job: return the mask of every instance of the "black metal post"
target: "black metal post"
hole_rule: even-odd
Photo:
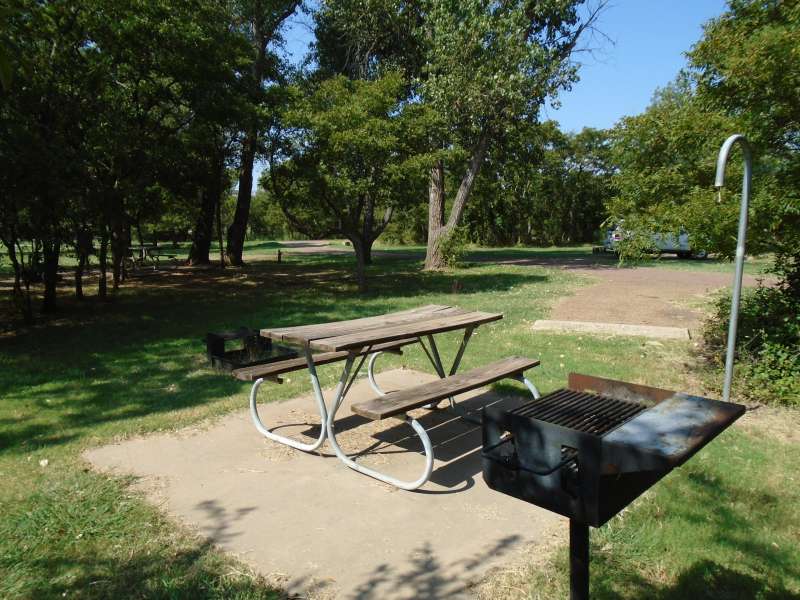
[[[574,519],[570,519],[570,600],[589,600],[589,526]]]

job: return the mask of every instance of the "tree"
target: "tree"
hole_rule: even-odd
[[[277,55],[269,49],[270,44],[277,41],[281,26],[295,11],[300,4],[300,0],[242,0],[237,3],[240,12],[241,26],[250,42],[253,59],[249,72],[243,73],[253,106],[253,110],[243,124],[243,135],[239,171],[237,202],[233,220],[227,230],[227,255],[232,265],[241,265],[251,201],[253,181],[253,168],[265,122],[274,113],[275,107],[268,102],[273,97],[264,86],[268,80],[276,81],[279,76],[279,61]]]
[[[464,224],[472,241],[489,245],[536,244],[555,245],[592,241],[605,215],[605,203],[610,195],[611,166],[608,132],[587,128],[577,134],[562,133],[553,120],[542,123],[523,121],[506,133],[502,141],[487,153],[485,164],[476,182],[473,194],[476,200],[468,205],[464,214]]]
[[[56,308],[59,255],[64,244],[72,244],[79,260],[75,275],[76,295],[83,296],[82,274],[90,254],[97,252],[100,262],[100,295],[105,297],[109,250],[115,289],[124,277],[123,263],[134,231],[141,237],[143,222],[159,222],[166,212],[180,208],[179,196],[197,199],[198,185],[210,189],[233,151],[227,145],[222,159],[216,150],[222,132],[231,130],[231,120],[238,112],[240,74],[249,64],[245,37],[234,28],[229,4],[208,0],[177,1],[95,0],[67,3],[17,0],[14,11],[1,14],[8,21],[0,45],[15,48],[11,89],[0,97],[0,155],[5,167],[0,174],[0,233],[15,269],[14,294],[27,319],[31,318],[29,289],[41,279],[44,285],[43,311]]]
[[[272,161],[263,184],[271,190],[292,226],[310,237],[326,237],[336,234],[344,236],[352,243],[356,257],[358,287],[363,292],[366,288],[366,265],[371,263],[371,246],[391,221],[395,210],[413,200],[413,191],[420,186],[420,169],[415,157],[413,120],[417,107],[402,104],[404,82],[400,75],[391,73],[373,81],[353,81],[341,76],[327,79],[311,90],[296,88],[295,97],[282,122],[290,132],[283,156]]]
[[[623,245],[623,254],[628,250],[636,252],[641,244],[649,248],[652,232],[677,234],[683,227],[688,230],[693,244],[707,250],[732,254],[735,244],[735,231],[738,208],[732,202],[717,206],[713,186],[717,152],[726,132],[739,130],[739,123],[722,112],[712,110],[696,95],[690,78],[684,72],[670,85],[656,92],[650,106],[640,115],[623,118],[612,132],[612,154],[616,172],[613,178],[615,194],[608,207],[613,221],[625,221],[625,229],[631,233],[628,249]],[[754,207],[765,198],[760,196],[754,199]]]
[[[605,2],[599,2],[582,15],[578,10],[583,1],[528,2],[524,1],[495,3],[482,0],[454,0],[426,4],[424,30],[426,66],[420,90],[421,97],[439,116],[438,129],[433,133],[434,149],[462,151],[467,157],[466,164],[459,170],[458,183],[449,216],[445,216],[444,155],[439,153],[429,174],[429,229],[425,269],[437,269],[443,266],[441,244],[458,226],[490,144],[501,137],[506,129],[518,119],[535,117],[544,101],[576,80],[576,67],[569,60],[583,33],[592,28]]]
[[[764,197],[760,238],[768,240],[768,248],[776,252],[776,268],[792,294],[800,295],[800,103],[797,98],[800,87],[800,71],[797,65],[800,54],[800,2],[776,0],[731,0],[727,12],[705,25],[703,37],[689,53],[691,69],[697,84],[697,96],[712,108],[736,119],[755,147],[759,168],[755,188]]]

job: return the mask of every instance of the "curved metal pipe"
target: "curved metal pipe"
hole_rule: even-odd
[[[723,393],[723,401],[729,401],[733,374],[733,367],[743,273],[750,190],[752,175],[752,154],[750,144],[742,134],[733,134],[723,144],[719,152],[716,169],[715,186],[719,191],[724,186],[725,170],[731,150],[737,142],[741,145],[744,162],[744,172],[740,205],[735,264],[735,268],[728,335]]]
[[[370,356],[368,364],[368,370],[367,372],[369,383],[373,390],[380,396],[385,396],[386,394],[381,389],[378,385],[375,379],[374,370],[374,364],[377,358],[383,352],[375,352]]]
[[[434,459],[432,445],[429,437],[423,427],[414,418],[406,417],[406,421],[421,439],[426,459],[425,466],[422,474],[417,480],[411,481],[400,480],[359,464],[348,456],[339,445],[336,439],[335,424],[335,418],[344,398],[343,391],[353,363],[354,355],[350,354],[347,360],[341,378],[334,394],[334,399],[325,424],[328,440],[336,455],[345,465],[356,471],[402,489],[411,491],[417,489],[427,482],[432,472]],[[312,372],[312,384],[318,397],[322,396],[313,362],[309,360],[309,368]]]
[[[302,451],[308,452],[312,452],[318,449],[326,439],[327,433],[326,423],[327,419],[327,411],[324,402],[317,396],[318,407],[321,419],[321,430],[318,439],[312,443],[302,443],[287,437],[275,433],[271,431],[263,424],[258,413],[256,400],[258,390],[265,379],[259,378],[255,382],[251,390],[250,397],[250,414],[257,430],[267,438],[277,442],[282,443]]]

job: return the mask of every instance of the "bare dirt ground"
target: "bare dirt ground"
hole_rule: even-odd
[[[326,442],[319,453],[307,454],[267,440],[256,431],[246,411],[235,412],[208,426],[134,439],[86,451],[85,456],[98,469],[139,477],[139,488],[156,503],[225,550],[233,553],[291,593],[313,598],[356,598],[360,600],[474,597],[488,570],[518,563],[522,552],[552,543],[555,529],[563,530],[563,518],[489,489],[481,479],[481,430],[445,412],[421,410],[414,413],[429,432],[437,456],[431,480],[418,492],[404,492],[346,468],[332,453]],[[363,452],[358,461],[402,478],[416,479],[424,465],[420,441],[402,421],[369,422],[349,412],[350,402],[375,395],[363,379],[355,384],[337,418],[338,439],[346,453]],[[319,434],[313,399],[309,396],[260,406],[262,420],[283,434],[310,441]],[[393,390],[436,378],[432,375],[399,369],[377,375],[381,385]],[[462,396],[458,404],[470,411],[500,399],[481,390]],[[262,387],[262,394],[269,394],[269,385]]]
[[[647,267],[614,269],[589,267],[571,270],[597,279],[596,283],[579,288],[574,295],[563,298],[553,307],[550,318],[557,320],[685,327],[693,331],[697,330],[710,304],[713,293],[732,284],[732,276],[727,273],[706,272]],[[757,278],[745,275],[744,284],[750,286],[757,284]]]

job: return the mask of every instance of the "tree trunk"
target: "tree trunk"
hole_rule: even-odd
[[[429,209],[428,232],[425,266],[425,270],[435,270],[441,267],[436,266],[437,260],[441,261],[439,246],[441,242],[445,224],[445,188],[444,163],[440,159],[431,170],[429,180]]]
[[[236,207],[232,223],[228,226],[227,252],[229,264],[239,266],[243,264],[242,255],[249,217],[252,195],[253,169],[258,137],[257,129],[253,128],[248,133],[243,146]]]
[[[209,257],[213,234],[213,228],[215,209],[215,205],[214,194],[209,190],[202,188],[198,192],[198,198],[200,206],[200,213],[194,227],[192,243],[188,257],[188,264],[193,265],[204,264],[210,264],[210,257]]]
[[[223,228],[221,218],[221,207],[222,197],[221,194],[219,200],[216,205],[216,215],[217,237],[219,245],[220,266],[223,270],[225,267],[225,251],[223,243]]]
[[[111,213],[110,243],[112,259],[113,290],[116,291],[125,276],[123,262],[128,253],[130,234],[126,231],[123,202],[119,192],[115,186],[110,203]]]
[[[42,307],[42,313],[49,313],[55,312],[57,305],[56,301],[57,295],[58,269],[58,265],[60,250],[60,239],[46,241],[43,245],[43,265],[44,295]]]
[[[84,300],[83,285],[82,279],[86,264],[86,258],[84,254],[79,253],[78,259],[78,263],[75,270],[75,295],[78,300]]]
[[[98,296],[103,300],[107,299],[107,261],[108,239],[107,229],[104,225],[101,237],[99,251],[99,259],[100,277],[98,287]]]
[[[12,298],[15,305],[22,315],[26,325],[33,325],[33,310],[30,293],[30,287],[28,282],[28,278],[24,278],[24,253],[18,258],[15,246],[19,241],[12,237],[11,239],[3,238],[3,244],[7,247],[8,254],[14,270],[14,280],[12,292]],[[23,277],[25,280],[25,290],[22,285]]]
[[[75,271],[75,292],[76,298],[80,299],[84,298],[82,279],[88,263],[89,256],[92,250],[92,233],[86,223],[82,223],[77,229],[76,233],[75,246],[78,262]]]
[[[474,186],[474,182],[480,170],[485,155],[489,134],[488,127],[483,128],[466,170],[459,185],[450,215],[447,223],[433,230],[429,229],[426,256],[424,270],[440,270],[446,267],[445,261],[441,251],[442,242],[452,233],[459,223]],[[443,209],[444,201],[443,184],[443,174],[431,172],[431,188],[429,192],[429,224],[435,220]],[[441,179],[441,184],[435,187],[442,190],[440,201],[434,189],[435,179]],[[433,206],[441,201],[442,208]],[[438,171],[438,165],[434,170]]]
[[[354,236],[349,239],[352,242],[356,257],[356,278],[359,292],[363,294],[367,291],[366,270],[366,256],[371,254],[371,244],[367,243],[359,237]]]

